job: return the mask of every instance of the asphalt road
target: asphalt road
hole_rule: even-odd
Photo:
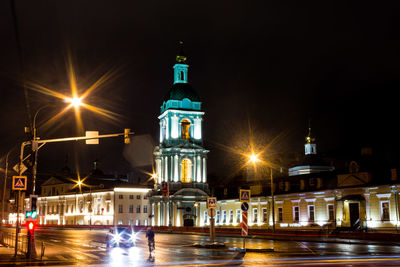
[[[37,252],[40,252],[40,245],[43,241],[46,247],[43,261],[19,262],[18,265],[44,265],[103,266],[211,266],[300,266],[334,266],[338,265],[353,266],[400,266],[400,246],[384,245],[329,243],[290,241],[275,241],[263,239],[246,239],[246,248],[251,250],[245,253],[239,249],[243,247],[243,239],[231,237],[217,237],[217,241],[226,243],[226,248],[214,249],[193,247],[194,244],[208,242],[208,236],[200,235],[166,234],[156,233],[156,239],[155,262],[148,261],[148,248],[144,233],[138,233],[136,246],[131,248],[115,248],[107,249],[105,245],[106,230],[75,230],[41,229],[36,231]],[[5,260],[1,261],[0,265],[6,264]]]

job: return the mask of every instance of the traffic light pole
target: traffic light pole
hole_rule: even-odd
[[[61,138],[42,140],[37,140],[36,134],[34,140],[30,141],[23,142],[21,145],[20,157],[19,174],[21,176],[23,172],[22,169],[22,165],[24,160],[24,149],[26,145],[31,144],[34,151],[35,151],[34,174],[35,179],[36,173],[37,163],[36,165],[37,157],[37,153],[40,148],[47,143],[61,142],[72,141],[86,140],[124,136],[125,143],[130,143],[129,135],[135,134],[129,130],[131,129],[125,129],[124,133],[111,134],[101,135],[90,137],[86,136],[76,137]],[[26,257],[30,259],[37,257],[36,247],[34,239],[34,229],[28,229],[27,239],[28,243],[28,249]],[[19,204],[21,197],[21,191],[18,192],[17,211],[16,233],[15,244],[15,257],[17,256],[18,250],[18,235],[20,231],[19,217],[20,209]],[[33,181],[33,191],[35,186],[35,181]]]

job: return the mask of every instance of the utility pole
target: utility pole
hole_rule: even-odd
[[[270,166],[270,171],[271,185],[271,189],[272,205],[272,211],[273,227],[273,231],[275,234],[275,213],[274,192],[273,175],[273,171],[271,167]]]

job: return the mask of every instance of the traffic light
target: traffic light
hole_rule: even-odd
[[[30,195],[30,211],[34,212],[32,211],[35,211],[36,213],[37,209],[37,202],[38,196],[36,195]]]
[[[35,227],[35,222],[31,221],[29,221],[28,224],[28,229],[31,233],[34,229]]]
[[[130,133],[130,129],[126,128],[125,130],[124,128],[124,142],[125,144],[129,144],[130,143],[130,139],[129,135]]]

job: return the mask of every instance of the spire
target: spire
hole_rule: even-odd
[[[311,130],[311,124],[309,119],[309,121],[308,134],[305,139],[306,140],[305,149],[305,155],[314,154],[316,154],[316,148],[315,139],[316,138],[312,137]]]
[[[180,45],[179,52],[176,57],[176,63],[173,68],[174,68],[174,84],[181,83],[188,83],[188,67],[189,67],[186,62],[187,58],[184,53],[183,48],[183,41],[180,41]]]
[[[176,57],[176,61],[177,63],[181,63],[185,64],[185,63],[187,59],[187,58],[183,50],[183,41],[180,41],[179,44],[179,51]]]
[[[311,123],[309,119],[309,128],[308,126],[309,131],[307,137],[304,139],[306,139],[306,143],[309,144],[313,143],[315,142],[315,138],[313,136],[312,138],[311,129]]]

